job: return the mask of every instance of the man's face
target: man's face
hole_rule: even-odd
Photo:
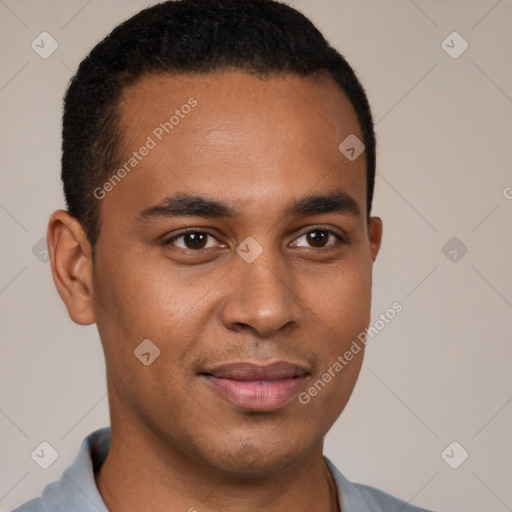
[[[277,470],[321,448],[324,436],[344,408],[353,390],[362,362],[362,350],[305,405],[298,399],[342,356],[369,323],[372,265],[380,245],[380,219],[366,220],[365,154],[350,162],[337,147],[351,133],[363,139],[353,108],[338,87],[327,78],[302,78],[290,75],[261,79],[237,71],[198,76],[148,76],[124,91],[119,111],[127,162],[138,151],[126,174],[101,201],[101,229],[94,262],[94,313],[106,356],[113,427],[140,432],[150,441],[215,469],[252,474]],[[160,349],[160,356],[146,367],[133,352],[146,339]],[[185,200],[184,196],[223,203],[226,209]],[[181,193],[180,212],[171,199]],[[290,210],[291,205],[312,195],[318,199],[302,201]],[[173,116],[172,127],[160,127]],[[183,233],[192,227],[197,233]]]

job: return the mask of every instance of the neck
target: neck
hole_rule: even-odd
[[[241,509],[248,512],[276,512],[284,510],[288,512],[301,512],[308,510],[327,512],[339,512],[337,492],[332,476],[322,457],[322,445],[315,448],[298,462],[272,474],[242,476],[225,472],[191,459],[186,453],[181,453],[173,447],[166,446],[146,429],[139,429],[132,424],[128,427],[120,428],[112,421],[112,437],[109,453],[104,463],[95,477],[98,489],[109,511],[116,512],[127,510],[135,512],[150,510],[156,512],[174,510],[193,512],[237,512]]]

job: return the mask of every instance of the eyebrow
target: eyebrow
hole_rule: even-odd
[[[144,223],[154,220],[158,220],[170,217],[195,216],[214,218],[220,218],[224,217],[231,218],[236,217],[239,213],[232,204],[202,195],[179,192],[173,195],[165,197],[159,204],[145,209],[138,214],[137,221]],[[357,203],[351,196],[341,189],[336,189],[326,194],[318,195],[306,195],[299,199],[293,200],[283,215],[295,217],[332,213],[337,213],[347,215],[360,216],[361,212]]]

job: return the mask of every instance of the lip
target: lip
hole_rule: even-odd
[[[284,407],[290,400],[296,396],[308,375],[308,371],[302,366],[282,361],[264,365],[248,362],[227,364],[216,367],[199,374],[217,391],[236,406],[245,410],[265,412],[273,411]]]

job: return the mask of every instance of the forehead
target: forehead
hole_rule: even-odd
[[[214,73],[194,74],[150,74],[138,79],[135,83],[123,89],[118,111],[126,134],[130,135],[134,130],[141,129],[148,131],[156,120],[166,120],[192,97],[198,101],[202,119],[198,120],[196,115],[192,122],[197,125],[202,121],[211,121],[215,118],[231,121],[235,119],[240,122],[239,129],[244,118],[248,121],[263,120],[268,128],[272,124],[283,125],[291,120],[299,129],[302,125],[301,120],[307,119],[310,128],[341,135],[348,129],[360,136],[360,129],[353,107],[342,90],[330,77],[323,75],[302,77],[292,74],[282,74],[259,77],[240,71],[222,71]]]
[[[175,191],[208,192],[212,195],[242,202],[254,201],[257,196],[263,198],[263,189],[267,197],[299,197],[316,187],[325,190],[342,187],[357,198],[361,211],[365,209],[365,181],[366,171],[364,154],[352,163],[337,148],[350,134],[363,139],[353,107],[336,83],[326,76],[302,77],[294,75],[279,75],[261,78],[238,71],[225,71],[220,73],[185,75],[158,74],[146,76],[123,90],[118,110],[120,127],[125,153],[125,165],[130,159],[137,158],[136,166],[116,191],[116,195],[132,194],[132,201],[142,208]],[[152,147],[141,157],[132,154],[145,147]]]

